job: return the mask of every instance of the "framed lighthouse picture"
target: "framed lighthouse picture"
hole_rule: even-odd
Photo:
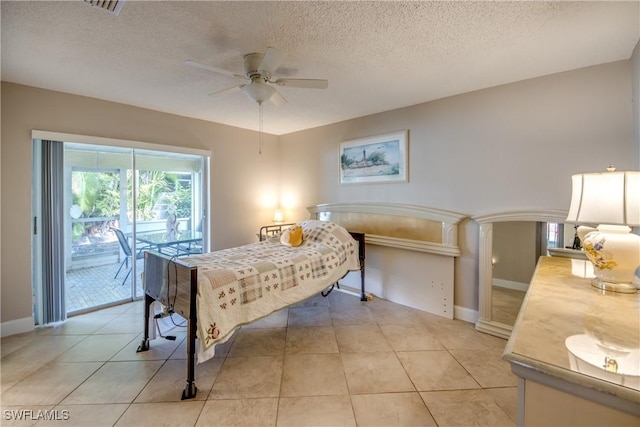
[[[408,129],[396,132],[353,140],[343,142],[339,144],[340,184],[354,183],[375,183],[408,182]]]

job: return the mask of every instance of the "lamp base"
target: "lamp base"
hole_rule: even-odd
[[[591,285],[596,288],[604,291],[608,291],[629,294],[635,294],[638,290],[634,284],[628,283],[615,283],[604,281],[596,278],[591,281]]]
[[[591,232],[584,236],[583,243],[585,254],[594,266],[594,274],[596,279],[592,282],[596,288],[604,290],[622,293],[636,293],[637,289],[634,283],[634,274],[640,263],[640,235],[632,233],[630,227],[624,226],[601,224],[596,231]]]

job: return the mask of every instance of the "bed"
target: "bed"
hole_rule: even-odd
[[[350,271],[361,271],[361,300],[366,301],[364,286],[364,234],[350,231],[331,221],[309,220],[300,223],[303,233],[302,245],[291,247],[281,244],[279,232],[272,232],[256,243],[200,255],[178,258],[151,251],[145,253],[144,287],[145,291],[145,332],[137,352],[149,350],[151,316],[150,311],[153,302],[158,301],[164,306],[164,315],[176,313],[187,319],[187,383],[181,399],[194,398],[197,392],[194,379],[196,353],[199,364],[213,357],[216,345],[227,341],[237,328],[331,288]],[[163,314],[153,314],[157,318]]]

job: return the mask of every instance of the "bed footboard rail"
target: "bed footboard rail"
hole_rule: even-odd
[[[165,308],[166,314],[170,315],[176,313],[187,319],[187,379],[185,388],[182,394],[182,400],[196,397],[197,389],[195,382],[195,367],[197,320],[196,298],[197,292],[197,268],[178,259],[158,252],[146,251],[144,257],[144,272],[143,283],[145,295],[144,326],[144,337],[136,352],[141,352],[149,350],[149,344],[150,332],[149,328],[151,317],[150,312],[153,301],[159,301]],[[162,317],[165,313],[158,315],[153,314],[155,318]]]

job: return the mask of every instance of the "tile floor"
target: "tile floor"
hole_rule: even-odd
[[[221,346],[215,358],[196,366],[197,398],[181,402],[180,398],[185,380],[185,350],[184,331],[177,331],[178,340],[153,340],[150,351],[141,354],[135,351],[141,339],[143,303],[135,302],[71,318],[63,324],[1,339],[1,425],[124,426],[490,426],[515,426],[516,406],[516,379],[500,356],[507,341],[474,331],[473,325],[462,321],[445,319],[380,299],[364,302],[349,294],[334,291],[328,298],[314,297],[240,329],[229,342]],[[57,420],[37,419],[51,416]]]

